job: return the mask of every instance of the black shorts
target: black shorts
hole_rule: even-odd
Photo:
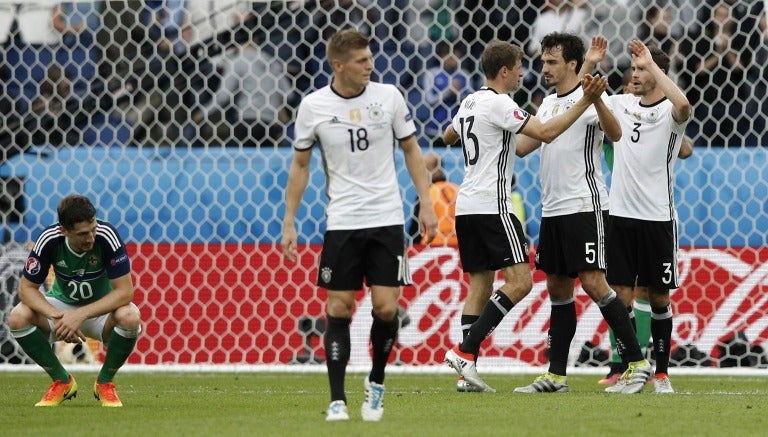
[[[562,275],[575,278],[579,272],[590,270],[606,270],[605,243],[605,224],[608,218],[608,211],[597,211],[542,218],[540,229],[539,244],[536,251],[535,263],[537,268],[548,274]]]
[[[677,253],[678,247],[677,225],[676,221],[649,221],[615,216],[611,216],[607,228],[607,247],[606,251],[608,262],[607,279],[610,284],[629,286],[634,286],[637,279],[637,286],[651,287],[662,289],[673,289],[678,287]]]
[[[466,272],[479,272],[491,270],[496,270],[516,264],[529,262],[527,239],[526,238],[519,219],[512,213],[500,215],[491,214],[475,215],[460,215],[456,217],[456,231],[462,268]]]
[[[317,285],[326,289],[341,291],[362,289],[364,277],[367,285],[393,286],[410,285],[411,279],[405,248],[403,225],[390,226],[355,230],[330,230],[325,233],[318,273]]]

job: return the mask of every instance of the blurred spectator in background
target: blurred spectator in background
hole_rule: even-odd
[[[533,24],[530,38],[526,50],[529,56],[534,57],[539,57],[541,53],[541,40],[548,34],[555,32],[559,32],[570,33],[578,35],[584,35],[583,29],[588,17],[587,11],[583,6],[581,0],[549,0],[543,12],[541,12]]]
[[[758,31],[756,41],[754,45],[754,56],[748,70],[747,80],[741,86],[740,94],[745,100],[744,113],[754,115],[755,119],[749,132],[755,132],[755,144],[764,146],[768,145],[768,101],[766,97],[768,93],[768,13],[766,5],[755,9],[758,19]]]
[[[244,23],[248,16],[250,3],[239,0],[222,0],[215,2],[207,0],[186,0],[187,21],[182,30],[182,39],[188,46],[188,51],[179,55],[181,66],[173,80],[176,91],[180,94],[182,103],[174,112],[174,121],[181,127],[184,143],[191,144],[198,140],[198,129],[191,119],[192,115],[210,102],[221,83],[221,71],[217,68],[230,44],[234,42],[237,31],[245,31]]]
[[[584,29],[588,18],[587,10],[582,6],[582,0],[548,0],[545,8],[538,16],[532,24],[531,35],[525,48],[531,60],[524,77],[522,89],[530,90],[531,96],[530,104],[534,109],[539,107],[547,90],[540,80],[541,62],[541,40],[547,35],[553,32],[569,33],[585,37]]]
[[[262,41],[261,48],[269,55],[285,63],[285,68],[294,86],[294,92],[288,99],[287,103],[292,108],[297,107],[301,96],[311,88],[317,72],[322,70],[323,58],[312,58],[313,47],[319,40],[319,33],[311,25],[314,9],[304,5],[304,0],[292,1],[261,3],[252,3],[248,20],[251,32],[259,32]]]
[[[439,147],[445,145],[442,141],[442,133],[455,113],[461,100],[471,92],[470,73],[461,68],[460,63],[464,54],[459,44],[453,44],[442,40],[437,46],[437,53],[441,61],[439,66],[429,68],[424,74],[421,81],[425,101],[430,109],[427,120],[422,120],[425,124],[424,131],[429,140],[434,140],[433,145]]]
[[[3,68],[0,78],[10,99],[14,102],[15,109],[24,113],[30,110],[31,103],[39,94],[39,88],[46,77],[48,68],[53,62],[54,49],[58,38],[52,26],[52,14],[55,4],[54,0],[41,1],[6,5],[0,10],[4,13],[0,20],[0,38],[3,42],[4,59],[7,68]]]
[[[217,128],[215,132],[203,134],[206,136],[213,135],[227,145],[258,146],[277,146],[284,138],[284,126],[290,121],[285,106],[286,97],[292,91],[290,82],[285,78],[285,72],[280,63],[262,51],[259,46],[260,40],[258,34],[254,33],[251,40],[223,60],[223,74],[220,87],[211,102],[193,115],[192,120],[198,124],[210,118],[215,112],[223,122],[214,124]],[[234,140],[234,144],[227,144]]]
[[[48,68],[46,77],[41,84],[39,96],[32,101],[31,111],[38,116],[40,127],[37,131],[33,132],[33,143],[57,145],[66,142],[72,144],[77,143],[77,138],[70,138],[67,142],[67,136],[80,137],[78,133],[70,129],[73,125],[73,114],[66,110],[67,101],[72,97],[72,83],[65,70],[57,65],[53,65]]]
[[[546,0],[479,0],[472,6],[463,6],[461,1],[454,0],[447,0],[448,4],[455,9],[454,18],[456,24],[461,30],[460,40],[467,46],[467,56],[462,64],[464,68],[474,73],[473,81],[474,89],[484,85],[485,77],[479,69],[481,55],[487,44],[495,40],[510,41],[527,41],[530,34],[530,25],[537,17]]]
[[[440,156],[432,151],[424,155],[425,166],[431,178],[430,193],[433,205],[438,221],[438,228],[437,235],[429,244],[433,246],[458,246],[455,230],[455,204],[458,194],[459,186],[447,180],[442,165]],[[413,217],[409,225],[408,233],[411,237],[414,244],[427,244],[427,238],[420,226],[418,221],[421,205],[417,198],[414,206]]]
[[[695,48],[696,56],[690,57],[688,66],[693,75],[693,93],[691,102],[694,108],[693,120],[699,121],[701,128],[700,137],[711,146],[728,146],[731,135],[736,133],[736,121],[743,116],[743,109],[738,105],[732,105],[732,100],[737,97],[738,86],[745,78],[745,67],[742,63],[741,51],[748,48],[736,45],[738,23],[734,20],[731,7],[725,3],[719,3],[713,10],[711,20],[705,21],[704,38],[698,39]]]
[[[79,95],[83,95],[96,75],[99,54],[95,45],[96,35],[100,22],[101,1],[81,2],[60,2],[53,10],[52,25],[60,35],[61,42],[56,54],[56,62],[63,67],[67,76],[73,79],[74,92]]]
[[[597,35],[602,35],[607,39],[609,46],[606,51],[615,55],[611,57],[605,57],[598,67],[601,74],[607,75],[609,83],[609,89],[617,89],[621,87],[623,72],[631,66],[631,57],[626,48],[631,40],[636,37],[636,20],[630,20],[631,6],[636,3],[629,0],[589,0],[584,3],[588,8],[588,16],[583,36],[587,37]]]
[[[680,38],[681,35],[672,34],[672,14],[668,7],[654,5],[647,8],[645,19],[640,25],[637,34],[637,38],[647,44],[654,44],[660,48],[674,61],[676,50],[676,45],[675,41]]]
[[[153,146],[173,144],[181,138],[182,127],[177,118],[188,119],[188,112],[182,117],[177,116],[178,111],[183,111],[181,94],[174,83],[178,74],[188,74],[180,69],[183,59],[187,56],[188,42],[185,38],[191,38],[188,26],[187,4],[186,0],[166,0],[164,1],[145,1],[139,11],[140,34],[143,30],[143,35],[139,36],[142,56],[146,64],[145,69],[132,69],[138,76],[138,82],[144,85],[154,83],[154,89],[144,89],[137,97],[140,108],[133,139],[135,143]],[[182,80],[189,80],[186,76]]]

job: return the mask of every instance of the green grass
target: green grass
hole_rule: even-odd
[[[638,395],[614,395],[603,393],[595,375],[573,375],[569,377],[571,393],[526,395],[512,393],[515,386],[528,384],[534,375],[488,375],[485,380],[499,391],[495,394],[456,393],[454,375],[390,374],[387,379],[386,412],[381,423],[367,423],[360,419],[359,407],[362,401],[362,374],[348,374],[347,389],[351,421],[341,423],[325,423],[323,414],[329,400],[326,375],[322,373],[122,373],[116,381],[124,407],[119,409],[101,408],[91,393],[95,374],[75,373],[79,386],[79,396],[57,408],[34,408],[49,382],[42,372],[0,372],[0,429],[5,436],[73,435],[206,436],[360,436],[365,435],[422,436],[486,436],[509,435],[553,436],[636,435],[693,436],[755,436],[768,434],[768,377],[673,376],[676,395],[652,395],[652,387]]]

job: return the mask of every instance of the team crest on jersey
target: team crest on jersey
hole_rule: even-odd
[[[565,112],[573,106],[574,102],[573,100],[568,100],[564,102],[556,104],[553,108],[551,112],[551,116],[555,116],[562,112]]]
[[[98,259],[96,256],[92,255],[91,255],[88,260],[89,265],[94,266],[98,264]]]
[[[658,120],[659,114],[657,109],[652,109],[648,114],[647,112],[646,117],[650,122],[654,122]]]
[[[373,103],[367,107],[367,112],[368,116],[372,121],[377,122],[383,119],[384,115],[384,112],[382,108],[380,103]]]
[[[41,268],[40,261],[33,257],[29,257],[26,263],[26,267],[25,268],[27,272],[31,275],[35,275],[39,273]]]
[[[332,277],[332,272],[331,268],[327,267],[323,267],[321,270],[321,278],[324,283],[328,283],[331,281]]]
[[[349,116],[350,118],[350,122],[354,124],[356,124],[360,122],[362,118],[361,110],[359,108],[355,108],[355,109],[350,110]]]

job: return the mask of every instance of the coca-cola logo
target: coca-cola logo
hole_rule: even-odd
[[[142,311],[144,331],[131,357],[132,363],[216,363],[289,364],[300,354],[325,358],[325,352],[319,335],[306,339],[297,327],[303,318],[320,319],[325,316],[325,291],[316,285],[320,245],[301,246],[297,263],[286,263],[279,248],[272,245],[147,244],[127,246],[137,281],[135,302]],[[702,249],[681,250],[679,256],[680,288],[671,292],[674,314],[673,353],[677,345],[691,345],[714,358],[721,342],[737,331],[744,333],[753,345],[765,344],[768,333],[768,248]],[[460,266],[458,250],[448,247],[411,248],[409,259],[414,285],[403,288],[399,304],[409,312],[410,323],[401,330],[392,359],[407,365],[439,365],[446,350],[461,341],[461,314],[469,283]],[[550,316],[550,305],[543,272],[533,271],[533,289],[529,296],[517,304],[482,346],[482,365],[543,365],[546,361],[546,342]],[[572,364],[586,340],[608,350],[608,328],[597,307],[582,290],[577,289],[575,300],[579,320],[570,353]],[[371,321],[370,293],[360,291],[351,331],[353,365],[370,365],[369,340]],[[222,280],[221,272],[228,272],[226,281]]]
[[[671,291],[674,318],[673,345],[691,344],[708,353],[715,350],[719,342],[736,331],[743,331],[754,344],[762,343],[768,334],[768,261],[768,250],[746,248],[729,250],[709,249],[681,250],[679,256],[680,288]],[[461,314],[468,284],[460,268],[458,251],[452,247],[426,248],[411,254],[410,266],[415,282],[414,287],[404,287],[402,299],[412,321],[399,332],[400,361],[437,365],[446,349],[461,341]],[[534,285],[531,294],[514,307],[483,345],[483,360],[501,364],[544,364],[550,313],[550,306],[544,275],[534,271]],[[608,329],[598,308],[581,289],[577,280],[576,298],[579,321],[569,356],[572,365],[584,343],[589,341],[609,350]],[[352,321],[353,350],[351,360],[354,364],[366,364],[370,362],[367,340],[371,306],[369,296],[364,296]],[[499,279],[495,287],[503,282]]]

